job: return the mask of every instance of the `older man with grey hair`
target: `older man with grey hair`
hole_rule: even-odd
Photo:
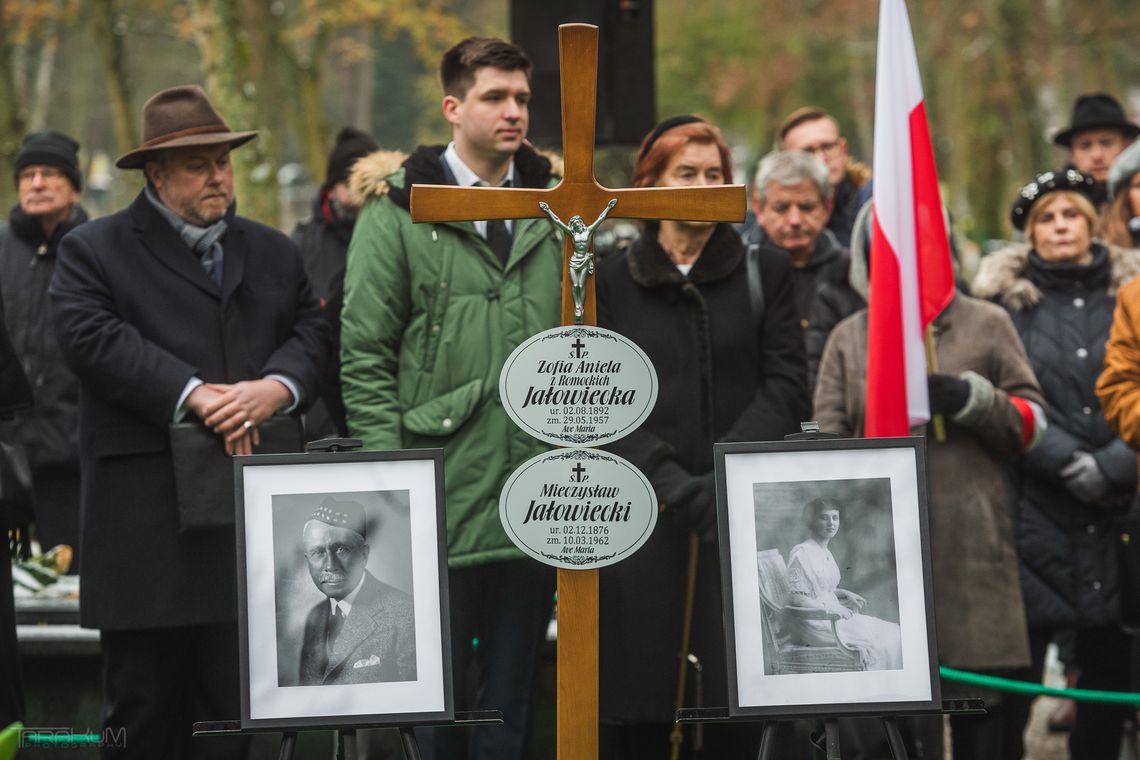
[[[831,266],[846,273],[848,253],[825,227],[832,209],[833,191],[826,165],[817,157],[804,151],[790,150],[770,153],[760,161],[753,185],[751,203],[758,222],[758,227],[747,235],[745,243],[765,245],[785,250],[791,257],[793,269],[792,283],[798,316],[802,327],[807,328],[808,316],[820,277]]]

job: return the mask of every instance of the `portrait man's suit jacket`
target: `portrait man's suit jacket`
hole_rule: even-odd
[[[141,193],[127,209],[80,226],[62,240],[50,293],[54,322],[64,355],[80,380],[81,514],[81,623],[87,627],[120,630],[231,622],[236,619],[235,531],[231,528],[180,533],[168,427],[187,381],[196,376],[207,382],[230,383],[280,373],[296,381],[305,402],[315,398],[328,347],[327,325],[309,285],[298,250],[286,235],[243,217],[234,217],[221,241],[224,251],[223,284],[219,288],[177,233]]]
[[[344,623],[323,669],[330,604],[325,598],[308,612],[300,661],[300,684],[305,685],[372,683],[416,680],[415,626],[412,596],[378,580],[365,570],[364,582]]]

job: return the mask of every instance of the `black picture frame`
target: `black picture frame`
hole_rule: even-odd
[[[715,444],[714,451],[730,716],[893,715],[935,713],[941,709],[927,501],[925,439],[918,437],[864,439],[831,439]]]
[[[244,456],[234,458],[242,730],[354,729],[359,727],[434,724],[454,720],[448,588],[443,449],[421,449]],[[360,605],[345,617],[342,631],[361,635],[330,653],[350,652],[334,672],[321,660],[328,683],[301,682],[315,670],[302,662],[313,650],[309,628],[328,599],[318,587],[300,540],[309,518],[328,498],[362,505],[370,547],[355,603]],[[369,614],[350,629],[353,613],[361,609]],[[378,536],[384,551],[370,550]],[[374,651],[400,654],[381,659]],[[297,623],[307,606],[308,611],[300,628]]]

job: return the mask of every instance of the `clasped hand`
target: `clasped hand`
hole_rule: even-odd
[[[866,600],[861,596],[854,592],[842,589],[836,589],[835,592],[837,598],[844,607],[853,612],[862,610],[866,604]],[[844,617],[850,617],[849,614]]]
[[[268,378],[227,384],[204,383],[193,390],[186,400],[186,406],[203,420],[204,424],[223,437],[227,454],[234,455],[252,454],[253,448],[261,444],[258,426],[290,402],[291,394],[287,387],[277,380]]]

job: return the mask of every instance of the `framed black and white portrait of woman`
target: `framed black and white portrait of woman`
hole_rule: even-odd
[[[305,728],[416,724],[450,720],[453,716],[450,663],[442,450],[324,453],[237,457],[235,467],[243,728]]]
[[[719,530],[732,715],[897,714],[940,710],[941,704],[938,676],[926,497],[924,440],[918,437],[717,444],[715,448]]]

